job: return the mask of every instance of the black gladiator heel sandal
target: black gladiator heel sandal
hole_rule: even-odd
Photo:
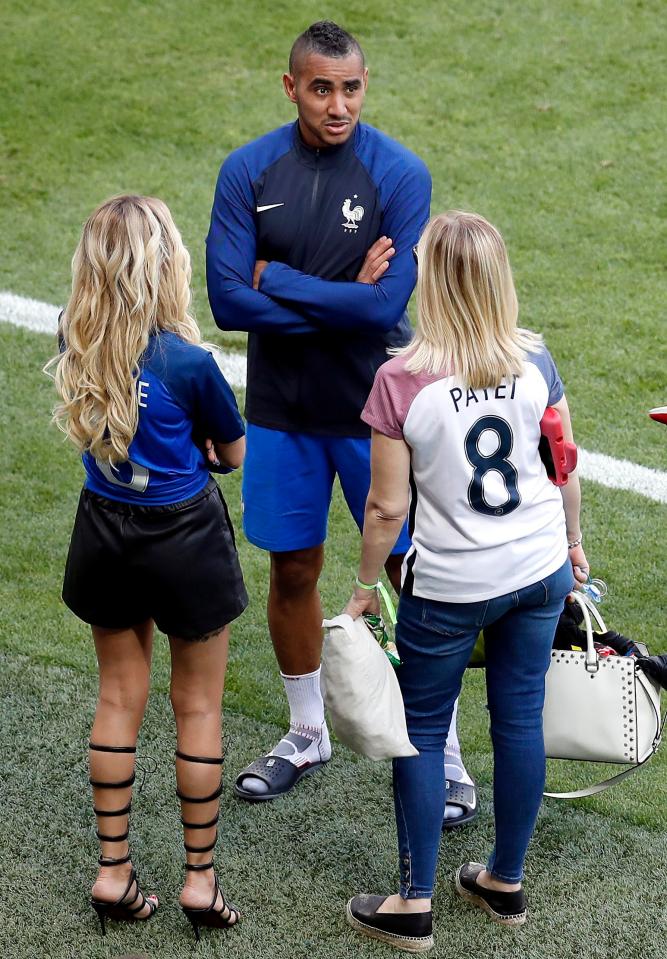
[[[139,888],[136,871],[132,868],[128,883],[122,895],[115,901],[101,900],[91,895],[90,903],[99,918],[102,935],[106,934],[106,919],[125,921],[145,921],[153,916],[158,906],[157,897],[153,896],[145,897]],[[124,808],[113,810],[102,810],[94,805],[93,810],[98,818],[128,816],[127,830],[123,833],[118,835],[110,835],[103,833],[98,829],[96,833],[99,840],[108,843],[127,843],[129,836],[129,815],[131,808],[131,800]],[[135,772],[129,778],[120,782],[107,782],[89,778],[89,782],[94,788],[109,789],[131,788],[135,780]],[[136,754],[136,747],[119,747],[98,745],[91,742],[88,748],[93,751],[115,754]],[[103,867],[119,866],[132,861],[128,850],[126,855],[118,858],[101,855],[98,860],[99,865]],[[138,914],[148,905],[150,909],[148,915],[139,918]]]
[[[200,927],[228,929],[237,924],[241,915],[238,907],[226,901],[217,879],[214,873],[214,894],[209,907],[199,908],[180,907],[193,927],[196,941],[200,941]],[[199,853],[212,852],[217,842],[217,824],[219,820],[219,804],[215,817],[202,823],[186,821],[184,815],[180,816],[184,829],[196,830],[215,829],[213,840],[205,845],[193,845],[184,840],[185,853]],[[182,803],[205,804],[218,799],[222,791],[222,780],[213,793],[204,797],[193,797],[185,795],[177,787],[176,794]],[[224,758],[213,758],[192,756],[176,750],[176,757],[186,762],[214,765],[223,765]],[[185,870],[196,872],[214,869],[214,862],[212,857],[209,862],[196,864],[186,863]]]

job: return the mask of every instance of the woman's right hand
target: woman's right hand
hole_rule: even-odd
[[[380,615],[380,600],[377,590],[371,590],[355,587],[353,594],[343,611],[344,614],[350,615],[352,619],[356,619],[365,613]]]

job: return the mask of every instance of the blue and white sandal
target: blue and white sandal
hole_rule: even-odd
[[[463,811],[461,816],[453,818],[444,818],[442,828],[444,832],[468,824],[478,816],[479,810],[476,785],[458,781],[446,779],[446,804],[460,807]]]

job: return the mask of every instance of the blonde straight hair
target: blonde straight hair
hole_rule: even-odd
[[[194,345],[201,342],[200,330],[190,313],[190,258],[166,205],[157,198],[122,194],[105,201],[88,218],[72,261],[72,290],[59,327],[65,349],[47,365],[47,371],[55,367],[54,377],[60,400],[53,413],[54,421],[81,452],[88,451],[97,459],[114,464],[128,460],[128,449],[138,426],[137,378],[140,358],[147,347],[150,335],[162,330],[170,330]]]
[[[393,352],[407,354],[406,368],[413,372],[424,371],[433,374],[448,371],[473,389],[497,387],[503,379],[521,375],[526,352],[534,351],[543,342],[540,336],[517,326],[518,304],[505,244],[497,229],[479,214],[450,211],[431,218],[417,246],[418,270],[417,293],[418,317],[415,336],[411,343]]]

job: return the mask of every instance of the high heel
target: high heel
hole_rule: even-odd
[[[122,895],[115,901],[102,900],[91,896],[90,903],[97,914],[100,922],[102,935],[106,934],[106,918],[121,921],[146,921],[154,915],[158,907],[157,897],[153,896],[145,897],[138,884],[136,870],[132,868],[128,883]],[[131,860],[129,855],[120,859],[113,859],[106,857],[100,857],[98,861],[101,866],[107,867],[125,864]],[[140,917],[136,915],[143,910],[147,905],[151,911],[146,916]],[[134,895],[129,901],[125,901],[132,891],[134,886]],[[136,905],[138,899],[142,900]]]
[[[199,927],[228,929],[237,924],[241,915],[237,907],[231,903],[227,903],[218,882],[217,876],[215,876],[214,895],[210,905],[206,908],[196,909],[181,907],[185,915],[192,925],[196,940],[200,941]],[[214,908],[220,896],[220,908]],[[203,868],[213,868],[213,862]]]
[[[102,936],[106,934],[106,919],[125,921],[143,921],[152,917],[158,906],[157,896],[146,897],[139,888],[136,871],[133,866],[125,890],[119,898],[110,902],[91,895],[90,903],[97,915],[100,922]],[[121,835],[109,835],[97,829],[97,836],[100,841],[106,843],[127,843],[129,836],[129,816],[131,805],[131,800],[121,809],[109,810],[92,807],[97,818],[128,817],[127,828]],[[130,777],[120,782],[109,782],[95,779],[91,776],[89,780],[94,789],[118,789],[131,788],[135,780],[134,770]],[[136,754],[136,747],[123,747],[99,745],[90,742],[89,750],[117,755]],[[126,855],[120,857],[100,856],[98,861],[100,866],[105,867],[123,866],[131,861],[128,844]],[[147,905],[150,910],[146,917],[138,915]]]
[[[186,917],[192,926],[197,943],[200,941],[200,928],[205,927],[212,928],[227,929],[237,924],[241,917],[239,909],[231,903],[227,902],[216,877],[214,873],[214,893],[209,907],[199,908],[181,907]],[[176,793],[182,803],[205,804],[219,799],[222,791],[222,780],[214,792],[204,797],[193,797],[185,794],[177,788]],[[175,756],[184,762],[223,766],[224,757],[216,758],[191,756],[177,750]],[[214,829],[219,821],[219,803],[216,815],[211,819],[202,823],[187,821],[182,814],[181,820],[184,829],[200,830],[205,829]],[[186,854],[211,852],[217,843],[217,827],[215,829],[213,840],[206,845],[193,845],[184,840]],[[214,869],[214,862],[212,857],[208,863],[186,863],[186,871],[201,872]]]

